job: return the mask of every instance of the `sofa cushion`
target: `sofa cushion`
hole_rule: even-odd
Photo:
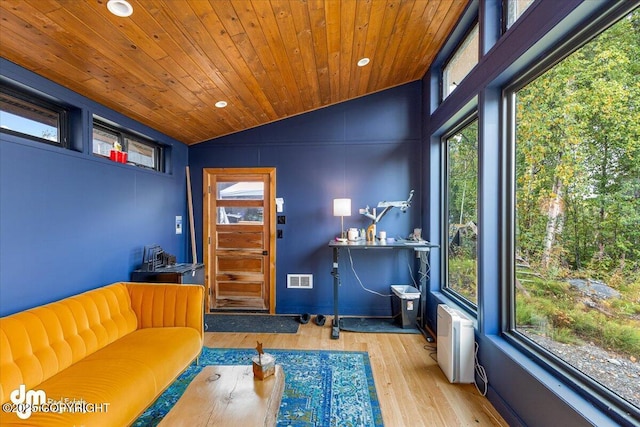
[[[123,426],[131,424],[151,402],[155,400],[173,381],[200,353],[203,347],[197,330],[187,327],[163,327],[161,328],[147,328],[135,331],[76,363],[36,387],[45,392],[48,399],[88,402],[91,408],[101,408],[100,412],[76,413],[34,413],[27,419],[22,421],[13,416],[11,425],[84,426]]]
[[[9,393],[23,384],[30,390],[50,378],[62,370],[92,354],[101,348],[136,330],[138,320],[131,306],[130,296],[127,287],[123,284],[114,284],[21,312],[0,319],[0,368],[2,380],[0,384],[0,402],[9,401]]]
[[[196,329],[185,327],[164,327],[160,328],[148,328],[137,330],[100,351],[88,357],[79,363],[116,359],[144,364],[153,374],[156,394],[152,398],[160,394],[190,363],[196,359],[202,350],[202,343]]]
[[[138,329],[151,327],[174,326],[183,326],[197,329],[202,340],[204,331],[204,287],[200,285],[180,284],[166,284],[160,285],[145,283],[125,283],[129,292],[131,300],[131,306],[136,315],[138,322]]]

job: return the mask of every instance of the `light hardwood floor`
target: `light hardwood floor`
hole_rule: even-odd
[[[330,339],[330,316],[324,327],[319,327],[312,322],[300,326],[297,334],[205,333],[204,346],[222,348],[255,348],[258,340],[266,349],[305,349],[367,351],[370,359],[375,383],[385,427],[421,426],[508,426],[485,397],[480,395],[473,384],[450,384],[435,361],[435,348],[420,334],[368,334],[342,331],[338,340]]]

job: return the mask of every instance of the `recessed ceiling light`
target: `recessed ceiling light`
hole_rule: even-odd
[[[361,59],[357,62],[357,65],[360,67],[366,66],[370,61],[370,59],[366,57],[365,57]]]
[[[215,103],[215,106],[218,108],[223,108],[227,106],[228,105],[226,101],[219,101]]]
[[[133,12],[133,8],[129,2],[125,0],[109,0],[107,3],[107,7],[110,12],[115,15],[119,17],[129,17]]]

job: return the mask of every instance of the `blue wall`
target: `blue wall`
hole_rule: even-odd
[[[340,218],[332,216],[333,198],[347,197],[352,199],[352,217],[345,217],[345,228],[354,227],[365,228],[371,222],[357,212],[368,205],[374,207],[381,200],[406,200],[411,189],[415,189],[414,204],[405,214],[394,208],[378,224],[378,230],[386,230],[388,236],[406,236],[415,227],[420,227],[420,202],[422,198],[420,159],[421,121],[421,82],[415,82],[389,90],[190,147],[189,153],[194,195],[202,192],[202,169],[208,167],[276,167],[277,197],[284,198],[285,225],[278,226],[283,232],[283,238],[277,240],[276,271],[276,313],[318,313],[329,314],[333,312],[332,279],[331,275],[332,255],[327,243],[340,232]],[[384,294],[389,294],[391,284],[411,283],[408,264],[415,270],[414,259],[410,253],[388,253],[352,253],[355,270],[366,287]],[[391,298],[374,295],[363,290],[355,279],[347,256],[342,256],[340,263],[342,284],[340,309],[342,314],[391,316]],[[286,277],[288,273],[314,274],[314,288],[310,290],[286,289]],[[198,252],[202,255],[202,199],[194,198]]]
[[[188,159],[187,146],[46,80],[1,58],[0,70],[3,77],[30,86],[71,106],[76,116],[81,117],[72,132],[77,137],[73,144],[79,151],[60,148],[0,133],[0,315],[4,315],[117,281],[128,280],[130,272],[140,265],[144,245],[157,243],[184,262],[186,254],[186,235],[175,235],[175,215],[182,215],[186,225],[186,180],[185,169]],[[167,146],[171,159],[169,171],[165,174],[116,163],[91,155],[90,139],[91,117],[95,114],[153,138]]]

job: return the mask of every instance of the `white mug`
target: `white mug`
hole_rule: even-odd
[[[347,232],[347,237],[349,241],[355,241],[358,239],[359,233],[358,229],[356,228],[349,228]]]
[[[381,240],[386,240],[386,231],[379,231],[378,235],[378,239]]]

